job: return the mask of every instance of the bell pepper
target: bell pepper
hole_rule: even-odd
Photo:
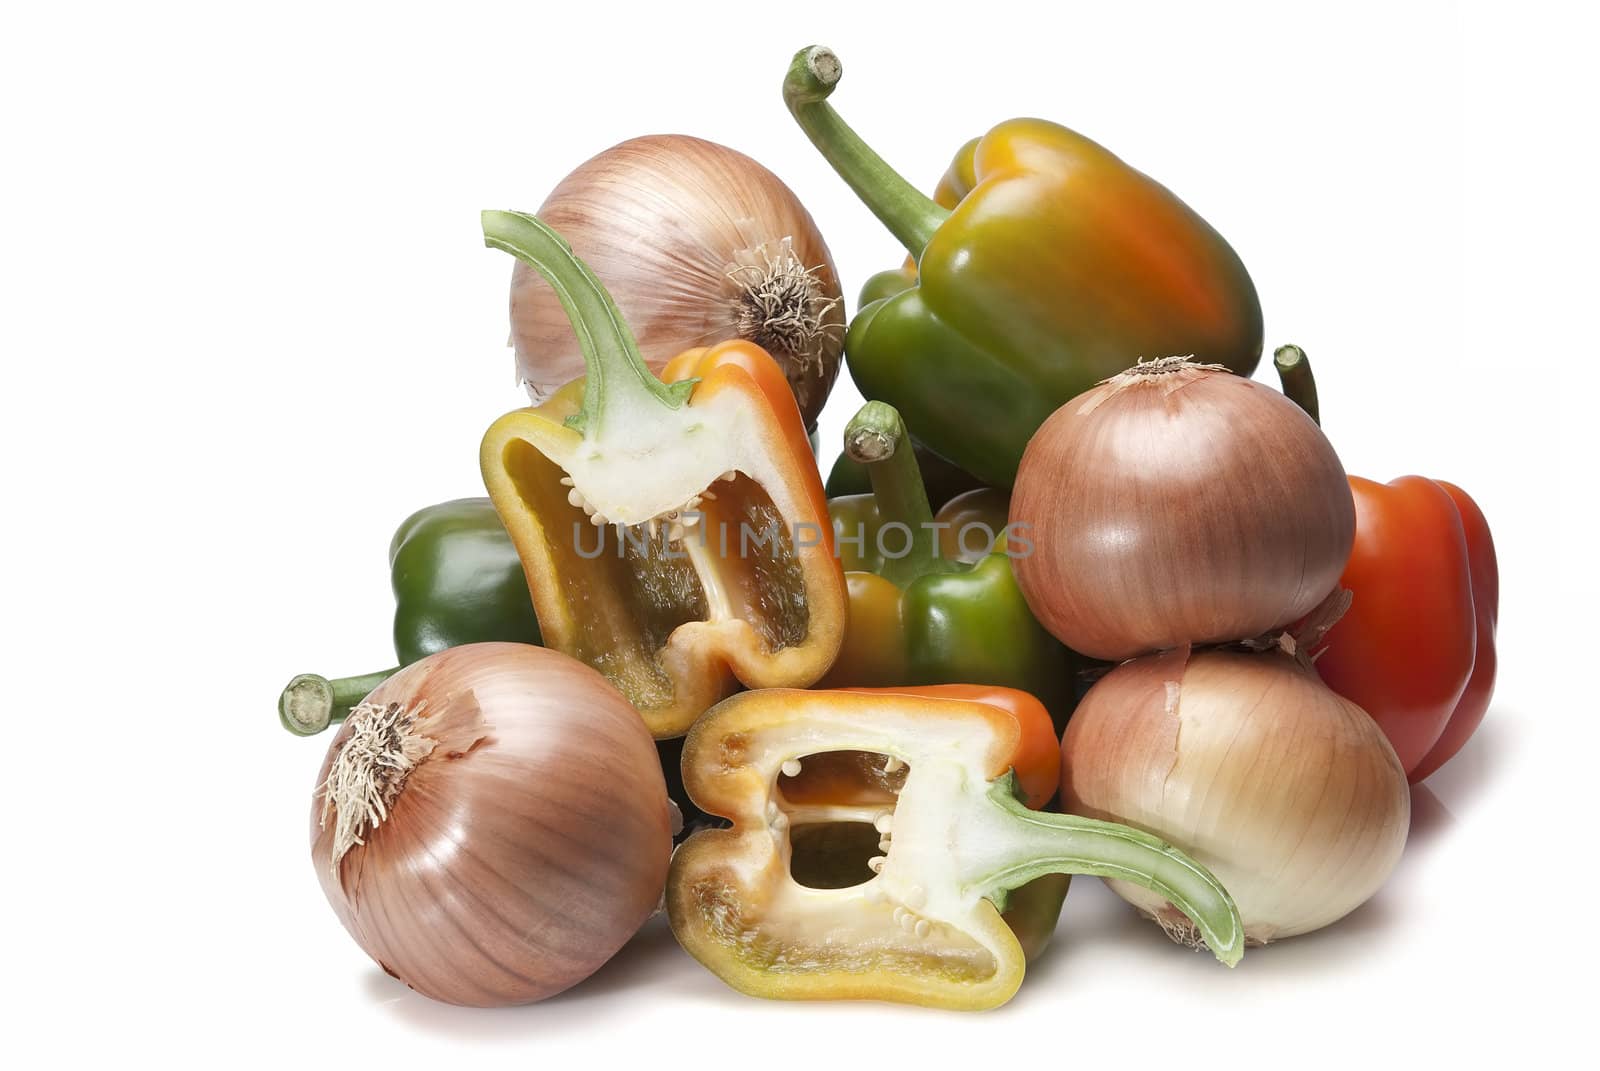
[[[483,217],[486,242],[531,264],[554,286],[580,341],[588,375],[536,407],[514,411],[492,424],[483,441],[480,462],[489,494],[521,558],[545,643],[596,668],[628,697],[657,738],[681,735],[698,715],[737,686],[805,686],[821,677],[835,657],[843,634],[846,590],[833,550],[823,488],[797,406],[777,363],[759,347],[741,340],[689,351],[668,362],[659,380],[650,372],[608,292],[558,235],[532,215],[487,211]]]
[[[958,157],[947,191],[963,195],[952,211],[929,199],[900,177],[848,127],[827,102],[843,71],[832,51],[813,46],[796,54],[784,84],[785,103],[812,143],[916,260],[917,283],[861,308],[846,334],[846,358],[852,377],[866,397],[892,402],[933,450],[992,486],[1011,486],[1027,440],[1057,406],[1141,359],[1186,353],[1247,375],[1256,367],[1262,347],[1262,316],[1255,289],[1239,257],[1219,234],[1172,193],[1088,139],[1054,123],[1018,118],[993,127],[973,148],[970,183]]]
[[[1498,567],[1492,536],[1482,510],[1454,483],[1408,475],[1384,484],[1354,476],[1348,478],[1356,506],[1356,540],[1339,584],[1353,595],[1347,612],[1311,645],[1317,671],[1334,691],[1365,709],[1385,731],[1412,783],[1419,783],[1453,757],[1481,723],[1492,697],[1497,661]],[[1303,350],[1282,346],[1274,357],[1287,394],[1317,419],[1315,382]]]
[[[1169,844],[1123,825],[1034,810],[1055,792],[1060,770],[1055,736],[1043,708],[1028,696],[1006,689],[945,686],[932,688],[849,691],[766,690],[738,695],[714,707],[691,729],[684,748],[685,783],[692,798],[707,811],[730,818],[733,828],[698,832],[678,848],[669,875],[666,908],[681,946],[730,986],[751,995],[793,999],[880,999],[959,1009],[992,1008],[1010,999],[1022,980],[1026,956],[1002,915],[1009,891],[1044,875],[1107,874],[1157,889],[1188,914],[1219,959],[1232,966],[1243,953],[1243,928],[1231,897],[1209,872]]]
[[[896,409],[882,402],[868,402],[845,428],[845,454],[866,468],[874,493],[832,499],[829,508],[849,596],[848,625],[839,656],[822,682],[824,687],[927,685],[949,683],[1006,686],[1034,694],[1052,711],[1061,730],[1072,706],[1074,665],[1067,650],[1034,619],[1012,574],[1007,538],[1007,495],[987,489],[960,495],[933,515],[906,428]]]
[[[1363,707],[1383,728],[1413,783],[1422,781],[1457,753],[1484,718],[1492,693],[1496,669],[1495,634],[1498,603],[1497,562],[1487,522],[1475,502],[1455,484],[1407,475],[1385,484],[1350,476],[1357,517],[1355,545],[1340,582],[1353,596],[1349,610],[1331,629],[1315,655],[1318,672],[1334,691]]]
[[[401,667],[446,648],[470,643],[500,641],[539,644],[541,637],[518,556],[488,498],[455,499],[413,512],[397,529],[390,544],[388,558],[395,603],[393,639],[398,665],[380,672],[332,680],[313,674],[299,674],[284,688],[279,701],[280,721],[297,735],[313,735],[338,722],[375,687]]]

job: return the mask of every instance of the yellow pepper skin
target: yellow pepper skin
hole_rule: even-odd
[[[797,53],[783,87],[790,110],[817,148],[903,245],[916,263],[916,278],[874,276],[870,302],[861,307],[846,336],[846,359],[864,396],[894,404],[928,447],[991,486],[1010,487],[1029,436],[1059,405],[1144,358],[1186,354],[1249,375],[1261,356],[1263,325],[1257,292],[1242,262],[1223,237],[1171,192],[1083,135],[1038,118],[1001,122],[959,155],[939,187],[952,209],[920,193],[891,169],[845,124],[827,102],[843,70],[830,50],[813,47]]]
[[[536,407],[514,411],[495,421],[484,437],[480,463],[491,500],[519,553],[545,644],[595,667],[629,698],[657,739],[681,736],[702,711],[738,687],[809,686],[826,672],[841,644],[846,610],[843,574],[835,557],[824,492],[797,406],[777,363],[756,345],[738,340],[681,354],[656,378],[647,368],[608,293],[558,236],[533,216],[492,211],[483,216],[487,241],[530,263],[554,283],[582,343],[589,374]]]

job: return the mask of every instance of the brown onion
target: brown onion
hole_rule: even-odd
[[[784,369],[808,428],[813,428],[838,372],[843,343],[844,310],[838,279],[827,246],[807,210],[783,182],[755,160],[719,144],[678,134],[634,138],[594,156],[561,181],[536,214],[563,236],[611,292],[647,363],[657,371],[681,351],[742,336],[767,350]],[[511,291],[512,334],[519,376],[536,402],[584,373],[584,364],[567,316],[549,285],[521,260],[514,269]]]
[[[1169,841],[1209,868],[1234,896],[1250,943],[1259,944],[1325,927],[1365,902],[1385,880],[1402,854],[1409,826],[1410,797],[1404,771],[1383,733],[1362,709],[1326,688],[1311,669],[1282,652],[1180,651],[1125,662],[1095,684],[1074,713],[1063,737],[1063,807],[1071,813],[1124,823]],[[1111,881],[1112,888],[1181,940],[1189,938],[1187,919],[1158,895],[1125,882]]]
[[[347,930],[384,970],[429,997],[461,1005],[494,1006],[538,1001],[583,980],[614,954],[655,909],[664,886],[671,845],[667,796],[653,741],[638,714],[600,674],[566,655],[525,644],[482,643],[445,650],[399,671],[354,710],[333,742],[319,778],[311,815],[312,858],[327,897]]]
[[[1033,548],[1012,563],[1024,596],[1040,622],[1068,647],[1099,659],[1118,660],[1179,645],[1235,641],[1283,628],[1309,613],[1335,588],[1353,544],[1355,506],[1341,463],[1321,430],[1303,411],[1275,390],[1215,366],[1170,358],[1140,364],[1067,402],[1042,425],[1025,450],[1011,500],[1010,522],[1026,526]]]

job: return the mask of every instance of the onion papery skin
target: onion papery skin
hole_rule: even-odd
[[[433,747],[406,776],[383,819],[333,867],[334,819],[322,828],[323,789],[334,760],[351,736],[355,715],[340,730],[323,765],[312,807],[311,856],[329,902],[353,938],[384,970],[429,997],[458,1005],[497,1006],[538,1001],[583,980],[610,958],[655,910],[663,888],[671,849],[669,806],[652,739],[636,711],[600,674],[566,655],[525,644],[485,643],[447,649],[401,670],[370,694],[367,703],[413,709],[424,703],[415,728]]]
[[[845,311],[839,282],[828,247],[806,208],[782,181],[752,158],[716,143],[681,135],[650,135],[623,142],[586,161],[559,183],[536,214],[564,237],[610,291],[647,364],[656,372],[682,351],[743,337],[767,349],[783,368],[808,429],[813,427],[837,376],[843,347]],[[526,264],[518,260],[512,276],[510,308],[517,372],[536,404],[586,371],[571,325],[553,290]],[[760,332],[741,331],[738,314],[742,282],[753,278],[749,271],[786,248],[804,269],[811,269],[819,299],[832,305],[820,313],[823,326],[808,353],[788,351]]]
[[[1373,896],[1401,856],[1409,828],[1410,796],[1404,771],[1382,731],[1362,709],[1332,692],[1306,667],[1285,654],[1181,650],[1125,662],[1095,684],[1075,712],[1063,737],[1063,806],[1071,813],[1124,823],[1164,838],[1210,869],[1235,897],[1250,944],[1259,944],[1316,930],[1341,918]],[[1110,881],[1113,890],[1171,931],[1182,932],[1182,919],[1159,895],[1121,881]]]
[[[1212,366],[1158,360],[1132,369],[1069,401],[1050,417],[1028,443],[1013,492],[1010,522],[1025,525],[1034,550],[1013,561],[1018,584],[1039,621],[1067,646],[1090,657],[1113,661],[1180,646],[1238,641],[1280,629],[1304,617],[1334,591],[1354,539],[1354,504],[1342,465],[1323,432],[1298,407],[1271,388]]]

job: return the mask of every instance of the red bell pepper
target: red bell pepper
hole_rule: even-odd
[[[1493,540],[1484,515],[1473,500],[1455,484],[1408,475],[1385,484],[1349,477],[1357,513],[1354,547],[1339,584],[1354,595],[1348,610],[1321,639],[1307,637],[1321,677],[1334,691],[1364,708],[1383,729],[1413,784],[1422,781],[1455,755],[1480,724],[1491,701],[1496,671],[1495,637],[1498,611],[1498,569]],[[1273,358],[1285,394],[1320,424],[1316,387],[1308,358],[1298,346],[1282,346]]]
[[[1315,664],[1327,685],[1362,707],[1382,726],[1413,783],[1421,781],[1455,755],[1481,722],[1491,699],[1496,669],[1495,636],[1498,607],[1498,572],[1492,536],[1480,508],[1454,484],[1406,475],[1386,485],[1351,476],[1357,516],[1355,546],[1340,583],[1355,596],[1348,612],[1328,633]]]

